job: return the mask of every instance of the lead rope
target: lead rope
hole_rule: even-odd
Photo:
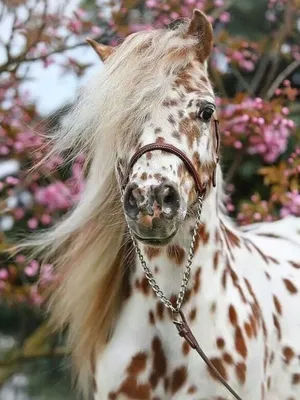
[[[133,235],[131,229],[129,227],[129,233],[133,243],[134,248],[140,261],[141,265],[149,284],[159,299],[166,307],[172,311],[173,317],[173,322],[177,329],[180,336],[184,338],[192,348],[196,350],[206,364],[213,372],[228,391],[238,400],[242,400],[242,398],[235,392],[208,358],[200,346],[192,332],[181,309],[184,298],[187,288],[191,272],[191,265],[193,260],[196,240],[200,223],[204,195],[202,194],[198,196],[198,207],[196,219],[189,250],[187,263],[185,269],[179,293],[177,298],[175,308],[173,305],[166,297],[163,293],[156,281],[146,262],[134,236]],[[180,321],[178,318],[180,315]]]

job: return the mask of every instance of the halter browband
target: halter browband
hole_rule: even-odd
[[[142,155],[151,151],[157,150],[161,150],[175,155],[182,160],[189,173],[193,177],[198,195],[205,195],[206,186],[200,182],[199,176],[196,169],[190,159],[180,150],[176,147],[170,144],[166,143],[151,143],[140,148],[132,157],[129,162],[122,184],[122,189],[124,190],[128,184],[130,172],[133,167]],[[218,163],[219,159],[218,156],[219,154],[220,142],[218,125],[219,121],[215,119],[214,123],[216,142],[216,153],[217,157],[216,162]],[[212,182],[214,187],[216,186],[216,169],[215,167],[212,178]]]

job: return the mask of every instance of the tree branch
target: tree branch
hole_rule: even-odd
[[[52,55],[61,53],[65,51],[74,49],[83,46],[87,46],[87,42],[81,42],[68,47],[61,47],[53,50],[44,55],[42,55],[34,57],[26,58],[27,52],[23,52],[19,55],[10,59],[9,61],[4,64],[0,66],[0,73],[3,72],[7,71],[7,70],[10,66],[15,64],[18,63],[27,63],[36,61],[40,60],[44,60],[48,57]]]
[[[250,85],[250,92],[252,95],[256,95],[255,94],[258,89],[260,83],[266,71],[269,61],[270,61],[269,56],[267,53],[262,57],[261,62],[260,62],[255,75]]]
[[[279,86],[284,79],[289,75],[297,68],[300,66],[300,60],[295,60],[290,64],[279,74],[270,87],[267,92],[265,97],[267,101],[268,100],[272,97],[275,91]]]
[[[227,185],[233,178],[238,168],[243,160],[243,158],[246,152],[246,148],[244,148],[237,152],[236,156],[227,173],[226,176],[225,181]]]
[[[242,75],[239,70],[231,66],[233,74],[237,77],[239,81],[245,90],[247,90],[250,94],[251,92],[251,87],[249,83],[247,81]]]
[[[49,351],[38,351],[30,353],[24,354],[26,355],[22,354],[22,349],[18,349],[14,355],[14,357],[7,360],[1,360],[0,363],[0,368],[3,368],[10,367],[16,364],[29,362],[38,359],[44,358],[65,357],[70,355],[70,352],[68,351],[63,347],[58,347],[54,349]]]

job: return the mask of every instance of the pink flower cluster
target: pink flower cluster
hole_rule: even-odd
[[[35,198],[38,203],[44,205],[48,212],[52,212],[56,210],[65,211],[73,206],[77,202],[84,187],[84,177],[81,162],[75,162],[72,166],[72,177],[65,181],[56,181],[46,186],[41,187],[37,187],[35,194]]]
[[[288,215],[300,215],[300,194],[298,190],[294,190],[294,191],[286,193],[286,197],[287,199],[284,205],[281,209],[280,212],[280,217],[284,217]]]
[[[257,62],[258,58],[257,49],[257,45],[254,43],[249,43],[243,40],[243,41],[233,43],[227,48],[226,52],[226,56],[230,59],[233,64],[237,64],[242,70],[249,72],[253,71]]]
[[[286,150],[288,140],[295,127],[293,120],[287,118],[289,111],[287,107],[282,107],[272,102],[263,101],[261,98],[252,99],[247,97],[239,103],[233,104],[224,104],[222,108],[221,117],[224,132],[224,136],[223,140],[226,145],[238,149],[244,149],[249,155],[256,154],[261,156],[265,162],[272,163]]]

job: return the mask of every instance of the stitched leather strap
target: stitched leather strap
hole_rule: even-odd
[[[187,169],[192,176],[195,182],[196,188],[199,194],[203,194],[205,190],[205,186],[201,184],[199,177],[195,168],[193,164],[183,152],[174,146],[170,144],[164,143],[152,143],[147,145],[146,145],[141,148],[134,154],[129,163],[127,171],[124,178],[123,184],[123,188],[125,188],[128,182],[129,178],[130,171],[134,165],[142,155],[148,152],[155,150],[161,150],[175,155],[181,159],[184,163]]]
[[[173,323],[174,323],[178,331],[179,335],[185,339],[193,349],[195,349],[203,360],[207,365],[213,372],[227,390],[233,395],[236,400],[243,400],[232,388],[226,381],[220,373],[207,357],[201,348],[198,342],[192,332],[190,328],[182,311],[181,310],[177,313],[181,316],[181,320],[173,319]]]
[[[181,159],[185,165],[188,171],[192,176],[194,180],[198,194],[203,195],[206,189],[205,185],[201,184],[198,174],[193,164],[189,158],[180,150],[174,146],[170,144],[166,143],[152,143],[142,147],[134,154],[129,162],[122,184],[123,191],[128,183],[130,172],[132,168],[141,156],[146,153],[155,150],[161,150],[175,155]],[[214,122],[214,126],[216,142],[216,163],[218,163],[219,159],[220,138],[219,133],[219,121],[215,119]],[[212,178],[212,182],[214,187],[216,186],[216,169],[215,167]]]

